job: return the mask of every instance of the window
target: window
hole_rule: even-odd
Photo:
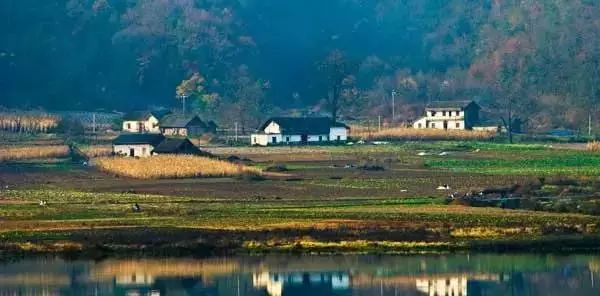
[[[341,141],[341,136],[338,135],[337,137],[337,141]]]
[[[321,142],[323,137],[321,136],[319,136],[318,140],[319,138],[319,142]]]
[[[460,111],[456,111],[456,116],[460,116]]]
[[[436,112],[435,111],[431,111],[431,115],[432,117],[436,116]]]
[[[461,127],[460,122],[457,122],[456,124],[456,128],[460,128]]]
[[[257,142],[257,138],[255,137],[253,137],[253,143],[256,144]]]
[[[286,142],[290,142],[290,137],[288,137],[290,136],[286,137]]]
[[[127,123],[127,129],[130,130],[131,130],[131,123]]]
[[[443,111],[442,113],[442,117],[443,115],[445,117],[446,115],[446,111]]]
[[[431,128],[435,128],[436,127],[435,123],[431,123]]]
[[[272,143],[277,143],[277,137],[272,137]]]
[[[418,128],[422,128],[422,124],[420,122],[418,125]]]

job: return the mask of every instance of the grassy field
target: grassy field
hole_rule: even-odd
[[[259,179],[208,178],[158,179],[117,178],[94,167],[84,167],[67,161],[51,163],[44,160],[8,163],[0,167],[0,249],[22,252],[94,251],[155,252],[263,252],[267,251],[296,252],[436,252],[460,250],[597,250],[600,240],[598,225],[600,218],[586,209],[600,199],[596,194],[600,189],[600,155],[590,152],[555,148],[544,145],[510,145],[485,142],[410,142],[394,145],[368,145],[312,147],[238,148],[211,148],[211,152],[223,157],[234,155],[252,170],[284,165],[286,171]],[[511,210],[494,207],[477,207],[448,203],[446,196],[453,191],[465,191],[538,183],[531,193],[545,197],[536,211],[519,209]],[[120,166],[147,174],[150,161],[161,160],[157,167],[164,168],[165,161],[157,158],[153,160],[121,160]],[[548,199],[553,196],[569,204],[554,207]],[[449,185],[451,190],[437,190],[443,183]],[[185,161],[195,169],[203,166]],[[137,202],[141,211],[132,210]]]

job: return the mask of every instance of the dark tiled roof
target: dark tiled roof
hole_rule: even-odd
[[[136,111],[128,113],[123,117],[123,120],[128,121],[145,121],[151,116],[153,116],[160,120],[164,117],[171,113],[169,110],[157,110],[155,111]]]
[[[283,134],[329,134],[331,127],[348,127],[340,122],[332,123],[332,119],[328,117],[275,117],[266,121],[259,130],[262,131],[272,122],[277,123],[280,127]]]
[[[113,145],[121,145],[144,144],[149,144],[155,146],[161,143],[165,138],[163,135],[159,134],[123,134],[113,140]]]
[[[123,117],[124,122],[125,121],[143,121],[147,120],[150,116],[151,115],[150,112],[144,111],[136,111],[128,113]]]
[[[150,113],[160,121],[161,120],[166,116],[172,113],[170,110],[164,109],[163,110],[159,110],[151,111]]]
[[[158,153],[172,153],[181,152],[185,150],[190,150],[186,152],[196,152],[200,150],[192,144],[187,138],[166,138],[152,151]]]
[[[432,102],[427,105],[427,109],[464,109],[468,107],[469,105],[474,104],[478,106],[474,101],[434,101],[436,102]]]
[[[197,116],[185,116],[176,114],[172,114],[166,116],[161,120],[160,125],[161,128],[183,128],[192,126],[196,126],[205,128],[206,124]]]

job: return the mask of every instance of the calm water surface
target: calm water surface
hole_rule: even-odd
[[[263,295],[279,296],[306,295],[312,296],[325,295],[471,295],[600,295],[600,256],[575,255],[571,256],[541,255],[465,255],[439,256],[291,256],[240,257],[205,259],[109,259],[101,261],[69,261],[53,258],[40,258],[0,263],[0,296],[15,295],[210,295],[216,296]]]

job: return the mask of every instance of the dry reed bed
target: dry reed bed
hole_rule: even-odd
[[[24,147],[20,146],[8,147],[0,147],[0,162],[4,161],[19,160],[36,159],[40,159],[60,157],[65,157],[69,155],[69,151],[68,147],[63,145],[53,145],[49,146],[34,146]]]
[[[366,140],[395,141],[393,140],[491,140],[496,134],[495,132],[483,131],[457,130],[420,129],[417,129],[405,127],[389,128],[378,131],[377,129],[353,126],[351,129],[351,137]]]
[[[40,133],[45,133],[57,126],[60,120],[59,116],[41,112],[0,112],[0,130],[15,132]]]
[[[591,152],[600,152],[600,141],[594,141],[587,143],[586,149]]]
[[[140,179],[164,179],[183,178],[206,177],[232,177],[246,175],[257,175],[261,173],[258,169],[219,160],[203,157],[187,155],[162,155],[146,158],[133,158],[103,157],[96,159],[96,164],[102,171],[119,176]]]

